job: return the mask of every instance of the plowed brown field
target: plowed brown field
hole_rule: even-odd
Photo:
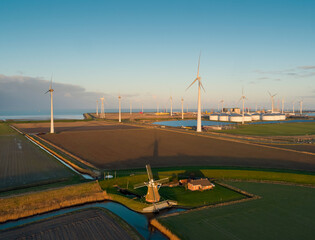
[[[39,222],[2,232],[0,232],[0,239],[53,239],[57,240],[66,239],[94,239],[123,240],[140,239],[136,233],[131,233],[132,229],[128,226],[128,232],[114,219],[101,209],[89,209],[65,215],[63,215]]]
[[[161,166],[190,166],[194,165],[205,166],[235,166],[290,169],[315,171],[315,156],[284,150],[252,145],[239,142],[234,142],[189,134],[159,129],[139,128],[132,129],[122,128],[113,130],[83,131],[72,131],[62,132],[58,134],[51,134],[43,135],[44,138],[74,154],[90,162],[100,168],[118,169],[135,168],[142,167],[149,162],[153,167]]]

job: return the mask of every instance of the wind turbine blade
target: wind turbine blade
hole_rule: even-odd
[[[48,89],[48,91],[43,94],[47,94],[49,91]]]
[[[272,96],[273,97],[277,95],[277,94],[277,93]]]
[[[197,77],[189,86],[189,87],[186,88],[186,92],[198,79]]]
[[[270,92],[268,90],[269,95],[272,96]]]
[[[203,85],[199,79],[199,81],[201,86],[204,92],[206,92],[203,86]]]

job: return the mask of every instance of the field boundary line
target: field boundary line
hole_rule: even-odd
[[[35,136],[44,142],[59,150],[67,155],[68,155],[78,161],[88,166],[93,168],[98,169],[97,167],[96,167],[92,164],[80,158],[64,149],[56,145],[45,139],[44,139],[41,137],[37,135]]]
[[[173,233],[159,222],[156,218],[152,219],[151,219],[149,223],[158,230],[164,235],[170,239],[171,240],[180,240],[180,238],[176,235]]]
[[[181,131],[170,129],[158,129],[161,130],[166,131],[179,133],[192,135],[194,136],[198,136],[207,138],[218,139],[220,140],[233,142],[250,145],[262,147],[268,148],[285,151],[299,153],[299,154],[303,154],[315,156],[315,153],[308,152],[304,151],[300,151],[292,149],[282,148],[273,146],[263,145],[256,143],[252,143],[242,140],[244,141],[239,140],[222,138],[223,137],[209,136],[211,135],[200,134],[188,132]]]
[[[293,186],[302,187],[315,188],[315,185],[311,184],[302,184],[290,182],[282,181],[265,180],[251,179],[225,179],[225,180],[233,182],[244,182],[261,183],[273,184],[282,185]]]

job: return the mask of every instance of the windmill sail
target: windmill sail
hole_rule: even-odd
[[[146,166],[147,172],[149,180],[149,181],[152,180],[153,180],[153,176],[151,168],[149,164],[147,165]]]

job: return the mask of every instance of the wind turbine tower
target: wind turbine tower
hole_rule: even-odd
[[[98,113],[98,100],[96,100],[96,116],[100,115]]]
[[[170,111],[170,116],[174,115],[172,113],[172,96],[170,96],[170,104],[171,102]]]
[[[302,108],[303,100],[301,100],[300,103],[300,115],[302,115]]]
[[[202,87],[204,91],[205,91],[203,86],[201,82],[201,77],[199,75],[200,59],[200,55],[201,55],[200,53],[199,58],[198,65],[197,76],[196,78],[186,90],[188,90],[197,80],[198,82],[198,105],[197,122],[197,132],[201,132],[202,131],[201,128],[201,97],[200,93],[201,95],[200,87]]]
[[[292,110],[293,114],[295,113],[295,109],[294,108],[295,102],[293,100],[292,104],[293,106]]]
[[[121,96],[120,95],[118,96],[119,102],[119,122],[121,122]]]
[[[281,111],[283,115],[284,111],[284,98],[282,98],[282,111]]]
[[[104,107],[104,97],[102,97],[101,99],[100,97],[101,103],[101,118],[105,118]]]
[[[274,113],[274,98],[277,94],[277,93],[273,95],[272,96],[270,92],[268,92],[271,98],[272,106],[271,114],[272,113]]]
[[[181,98],[182,112],[182,121],[184,118],[184,113],[183,102],[184,100],[185,99]]]
[[[239,101],[242,100],[243,109],[242,110],[242,124],[244,124],[244,109],[245,111],[244,106],[245,108],[244,104],[246,98],[247,99],[244,94],[243,88],[242,90],[242,95]]]
[[[222,105],[221,112],[223,112],[223,105],[224,101],[223,98],[220,102]]]
[[[130,115],[132,115],[132,102],[130,100]]]
[[[54,90],[52,88],[52,78],[51,76],[51,81],[49,89],[45,94],[49,92],[50,92],[51,102],[51,122],[50,129],[50,133],[54,133],[54,125],[53,110],[53,92]]]

